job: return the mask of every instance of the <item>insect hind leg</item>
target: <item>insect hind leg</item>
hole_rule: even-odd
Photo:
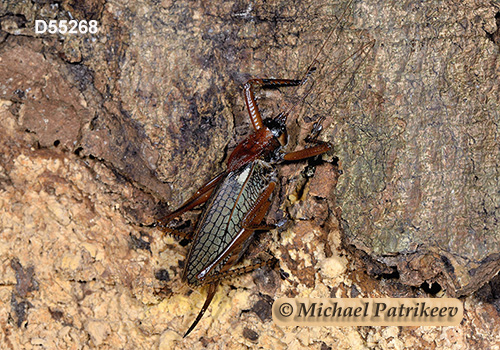
[[[161,229],[165,229],[170,221],[186,212],[191,210],[200,205],[206,202],[210,197],[214,189],[224,177],[227,173],[222,172],[212,179],[206,183],[182,205],[178,209],[162,218],[156,222],[156,226]]]
[[[173,229],[166,227],[160,227],[160,228],[164,233],[169,234],[173,236],[178,237],[182,239],[192,240],[193,236],[193,232],[185,232]]]
[[[262,267],[267,266],[273,267],[279,260],[274,257],[269,258],[269,259],[256,263],[249,265],[227,270],[222,271],[215,275],[207,277],[203,282],[203,284],[208,284],[228,278],[239,276],[253,271],[257,269]],[[229,264],[225,266],[230,266]]]

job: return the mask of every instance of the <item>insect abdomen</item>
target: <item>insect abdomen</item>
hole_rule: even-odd
[[[189,254],[184,276],[188,283],[197,284],[201,282],[196,277],[200,272],[221,255],[240,230],[242,221],[247,213],[251,210],[257,199],[270,180],[270,168],[265,162],[257,160],[229,174],[215,191],[198,224],[193,242]],[[218,272],[221,266],[219,266],[210,273]]]

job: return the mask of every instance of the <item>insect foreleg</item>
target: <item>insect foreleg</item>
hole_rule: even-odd
[[[284,155],[283,160],[288,161],[294,161],[301,160],[313,157],[324,153],[331,149],[331,144],[324,142],[318,141],[316,142],[321,142],[315,146],[300,150],[288,153]]]

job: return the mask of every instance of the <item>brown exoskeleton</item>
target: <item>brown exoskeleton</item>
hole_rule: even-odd
[[[184,338],[192,331],[203,316],[214,296],[219,282],[225,277],[246,272],[262,266],[270,261],[236,269],[231,269],[242,256],[248,246],[255,231],[273,227],[263,222],[271,203],[270,198],[277,184],[275,166],[285,161],[297,161],[323,154],[331,148],[330,144],[316,139],[321,128],[320,122],[316,123],[312,136],[307,140],[315,144],[311,147],[293,152],[285,153],[283,149],[287,142],[286,121],[291,109],[281,113],[276,117],[263,120],[256,103],[253,91],[255,87],[270,88],[302,85],[315,69],[314,65],[325,45],[324,43],[302,78],[297,80],[285,79],[251,79],[244,86],[245,103],[255,132],[239,143],[228,158],[227,169],[206,183],[188,200],[178,209],[157,222],[157,226],[166,232],[192,240],[181,279],[191,285],[208,284],[208,294],[205,302],[197,317],[185,334]],[[176,217],[204,203],[205,207],[193,234],[186,234],[169,228],[168,223]],[[327,36],[326,43],[337,28],[333,28]],[[363,51],[364,47],[356,52]]]

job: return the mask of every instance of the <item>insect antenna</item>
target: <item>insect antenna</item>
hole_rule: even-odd
[[[338,70],[338,68],[344,65],[348,61],[359,55],[362,56],[367,56],[374,46],[376,41],[373,40],[369,42],[364,44],[354,52],[339,63],[333,70],[334,71]],[[349,84],[353,81],[355,72],[357,71],[363,62],[363,60],[358,60],[353,69],[353,73],[350,78],[343,86],[339,91],[334,99],[331,103],[332,106],[336,104],[339,100],[342,95],[347,91]],[[323,113],[315,123],[314,123],[310,138],[309,136],[307,140],[311,141],[316,139],[322,127],[321,126],[327,115]],[[339,70],[339,72],[333,77],[332,81],[337,81],[344,72]],[[305,99],[307,97],[312,89],[312,88],[307,91],[305,98],[301,98],[302,103]]]
[[[303,86],[307,83],[313,73],[322,69],[326,62],[320,62],[318,58],[324,51],[326,46],[332,37],[339,27],[347,13],[348,8],[350,7],[354,0],[350,0],[345,4],[341,14],[335,24],[328,33],[321,46],[312,59],[300,80],[302,81],[301,84]],[[300,99],[291,104],[282,114],[285,121],[288,116],[292,112],[294,108],[299,105],[305,100],[312,90],[314,86],[314,81],[310,86],[305,92]],[[294,90],[296,95],[301,86],[299,86]],[[334,70],[341,66],[343,62],[335,66]]]
[[[345,4],[336,23],[329,31],[321,46],[310,62],[303,76],[301,85],[296,88],[294,95],[297,97],[293,101],[286,105],[285,111],[278,116],[286,121],[287,116],[293,112],[297,112],[295,108],[306,105],[312,108],[312,101],[306,103],[306,100],[318,87],[320,80],[310,77],[313,75],[325,77],[325,72],[322,72],[333,55],[335,46],[340,39],[340,32],[337,36],[335,40],[331,40],[335,33],[342,29],[341,24],[353,2],[352,0]],[[345,75],[349,76],[347,67],[351,65],[349,61],[355,62],[354,64],[351,76],[348,80],[340,89],[336,89],[336,95],[333,100],[328,102],[332,109],[336,105],[338,101],[348,89],[350,84],[354,79],[355,74],[368,55],[371,51],[375,44],[375,39],[363,44],[351,53],[343,57],[341,61],[335,64],[333,68],[328,69],[327,75],[334,75],[328,78],[327,84],[335,82]],[[328,114],[322,111],[318,120],[314,123],[309,141],[315,140],[322,128],[322,124]],[[327,87],[315,92],[315,96],[319,95],[327,91]],[[362,57],[358,61],[356,57]],[[317,100],[316,96],[313,100]]]

